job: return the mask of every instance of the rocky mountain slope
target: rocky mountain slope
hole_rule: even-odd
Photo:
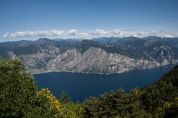
[[[0,43],[0,56],[3,58],[19,58],[26,66],[27,70],[36,73],[40,72],[61,71],[77,72],[92,73],[119,73],[132,70],[153,68],[173,63],[177,63],[178,57],[178,38],[169,38],[151,37],[139,38],[133,37],[129,37],[119,38],[112,37],[108,38],[100,38],[89,40],[74,40],[70,39],[66,40],[59,39],[53,40],[43,38],[36,41],[28,41],[6,42]]]

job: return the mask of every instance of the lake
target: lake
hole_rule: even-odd
[[[138,88],[146,86],[151,84],[160,78],[163,74],[167,72],[175,66],[171,65],[168,65],[161,67],[152,69],[142,70],[131,71],[119,74],[112,74],[106,75],[108,74],[86,74],[80,73],[60,72],[54,72],[39,74],[34,74],[35,80],[39,89],[42,88],[49,88],[50,91],[59,98],[61,91],[63,91],[69,95],[73,101],[82,101],[87,98],[91,96],[98,96],[103,93],[113,91],[122,88],[126,91],[128,91],[134,88],[138,87]]]

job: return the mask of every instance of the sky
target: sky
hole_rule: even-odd
[[[153,35],[154,34],[160,36],[177,36],[178,32],[178,0],[0,0],[0,41],[26,39],[35,39],[41,37],[50,37],[61,38],[75,37],[88,38],[96,36],[128,36],[132,35],[137,36]]]

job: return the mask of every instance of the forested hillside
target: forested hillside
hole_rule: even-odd
[[[20,61],[16,60],[2,60],[1,58],[0,63],[0,117],[8,117],[23,118],[21,117],[30,118],[177,118],[178,116],[178,66],[175,67],[170,71],[161,77],[159,81],[155,82],[153,85],[140,89],[133,89],[130,93],[125,93],[122,89],[118,89],[116,92],[106,93],[98,97],[93,97],[89,98],[82,103],[76,103],[71,101],[67,95],[63,94],[59,100],[46,88],[39,90],[38,89],[31,74],[27,73],[24,66]]]

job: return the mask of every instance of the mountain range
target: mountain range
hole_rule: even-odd
[[[54,71],[72,72],[93,73],[120,73],[133,70],[138,70],[145,69],[154,68],[170,64],[174,64],[178,63],[178,38],[164,38],[152,36],[142,38],[134,37],[121,37],[123,38],[115,37],[105,37],[89,39],[55,39],[41,38],[35,41],[21,40],[22,41],[0,42],[0,58],[17,58],[21,60],[25,65],[27,70],[33,73],[49,72]]]

